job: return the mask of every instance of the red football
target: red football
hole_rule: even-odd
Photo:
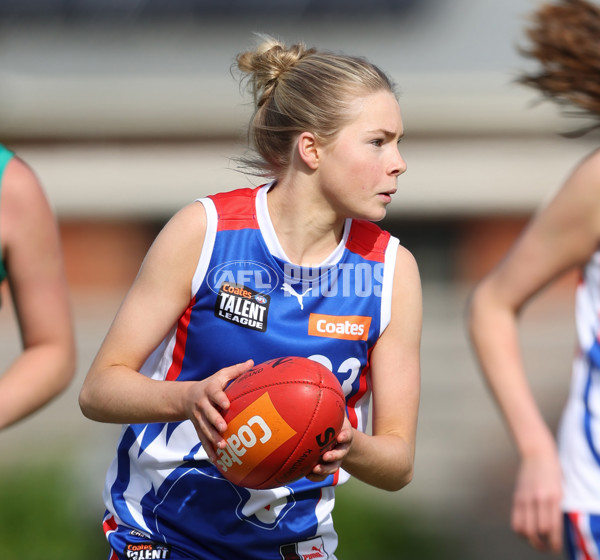
[[[218,459],[216,467],[231,482],[248,488],[263,489],[282,486],[309,474],[323,453],[332,446],[342,426],[345,415],[345,398],[338,380],[330,370],[316,361],[300,357],[283,357],[259,364],[232,382],[225,391],[232,405],[223,417],[229,426],[223,436],[227,443],[226,449],[216,449]]]

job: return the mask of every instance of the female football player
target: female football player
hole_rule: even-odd
[[[238,55],[237,65],[247,79],[257,105],[249,133],[257,155],[243,159],[248,168],[269,179],[266,184],[213,195],[190,204],[175,215],[157,237],[92,366],[79,397],[84,414],[97,421],[125,423],[115,459],[107,475],[105,493],[107,512],[104,525],[114,558],[124,558],[141,546],[170,558],[226,559],[243,558],[258,560],[307,557],[334,558],[337,540],[331,517],[335,486],[352,476],[388,491],[403,488],[413,477],[420,369],[421,295],[419,273],[411,253],[373,223],[383,218],[406,166],[397,146],[404,133],[400,109],[391,81],[380,69],[361,58],[334,54],[267,39],[254,50]],[[224,391],[227,384],[252,366],[273,358],[297,355],[317,360],[336,373],[346,395],[347,417],[333,449],[327,451],[309,476],[282,488],[252,491],[226,481],[213,464],[227,444],[222,435],[229,401]],[[370,395],[373,399],[372,434],[365,433]]]
[[[583,158],[550,203],[537,213],[506,257],[475,289],[470,306],[470,335],[486,378],[510,429],[521,458],[512,507],[512,527],[538,549],[559,551],[564,545],[571,559],[597,558],[600,550],[600,446],[599,431],[600,311],[600,152],[594,151]],[[600,91],[598,87],[600,8],[584,0],[560,0],[540,6],[534,14],[528,34],[531,44],[524,52],[539,64],[539,69],[523,75],[522,82],[535,88],[548,98],[598,119],[600,115]],[[536,404],[526,378],[518,335],[518,315],[527,302],[566,271],[580,269],[581,279],[577,289],[575,312],[578,338],[578,349],[573,361],[570,392],[562,418],[557,445]]]

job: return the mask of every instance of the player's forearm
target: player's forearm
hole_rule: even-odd
[[[42,407],[58,395],[68,386],[72,379],[75,371],[75,352],[72,346],[65,344],[49,344],[28,347],[9,367],[0,378],[0,429],[10,426]]]
[[[552,438],[537,406],[525,373],[518,331],[517,311],[497,302],[483,290],[479,290],[471,302],[469,317],[469,329],[470,337],[485,379],[511,433],[514,441],[522,456],[535,451],[538,446],[545,446]]]
[[[362,481],[378,488],[390,491],[396,491],[404,487],[412,480],[414,467],[414,448],[401,437],[393,435],[383,435],[371,436],[355,430],[352,446],[343,463],[343,468],[353,476]]]
[[[114,366],[92,370],[86,379],[79,396],[79,404],[84,415],[92,420],[109,423],[144,423],[178,421],[186,419],[183,403],[184,397],[183,392],[191,385],[185,382],[153,380],[125,366]]]

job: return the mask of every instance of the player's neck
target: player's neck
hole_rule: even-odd
[[[306,266],[312,266],[320,264],[334,251],[341,241],[345,220],[339,218],[322,201],[310,196],[306,196],[306,191],[302,192],[302,187],[289,184],[278,184],[267,194],[267,205],[271,221],[281,246],[288,258],[295,264]]]

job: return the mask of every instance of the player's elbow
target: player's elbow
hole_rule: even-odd
[[[412,480],[414,475],[414,469],[412,465],[398,472],[396,476],[389,477],[382,488],[384,490],[391,492],[395,492],[400,490],[407,486]]]
[[[55,397],[67,389],[74,378],[76,370],[76,353],[74,344],[60,342],[41,345],[37,347],[33,346],[27,349],[33,352],[40,352],[38,355],[43,362],[45,371],[47,376],[47,396],[48,400]]]
[[[468,298],[466,305],[466,312],[465,317],[467,329],[471,335],[476,329],[476,325],[480,307],[482,304],[482,298],[486,298],[484,294],[482,296],[482,289],[481,285],[477,285]]]
[[[101,402],[103,401],[103,393],[102,384],[93,376],[91,370],[81,386],[78,398],[78,404],[83,415],[90,420],[102,422],[104,421],[104,416],[102,412]]]
[[[484,281],[476,286],[469,297],[466,306],[466,316],[465,318],[467,331],[472,341],[476,342],[479,334],[485,331],[485,322],[491,311],[494,307],[494,298],[492,290],[486,281]]]
[[[391,492],[395,492],[400,490],[406,486],[412,481],[414,474],[415,445],[402,436],[385,438],[385,454],[380,456],[378,461],[373,462],[368,482],[380,489]]]
[[[414,461],[406,457],[402,457],[393,462],[389,461],[386,468],[372,473],[369,482],[374,486],[382,490],[390,492],[395,492],[400,490],[407,486],[412,481],[414,474]]]
[[[85,382],[80,391],[78,399],[78,403],[81,411],[83,415],[87,418],[91,420],[99,420],[94,403],[96,400],[93,395],[93,393]]]

